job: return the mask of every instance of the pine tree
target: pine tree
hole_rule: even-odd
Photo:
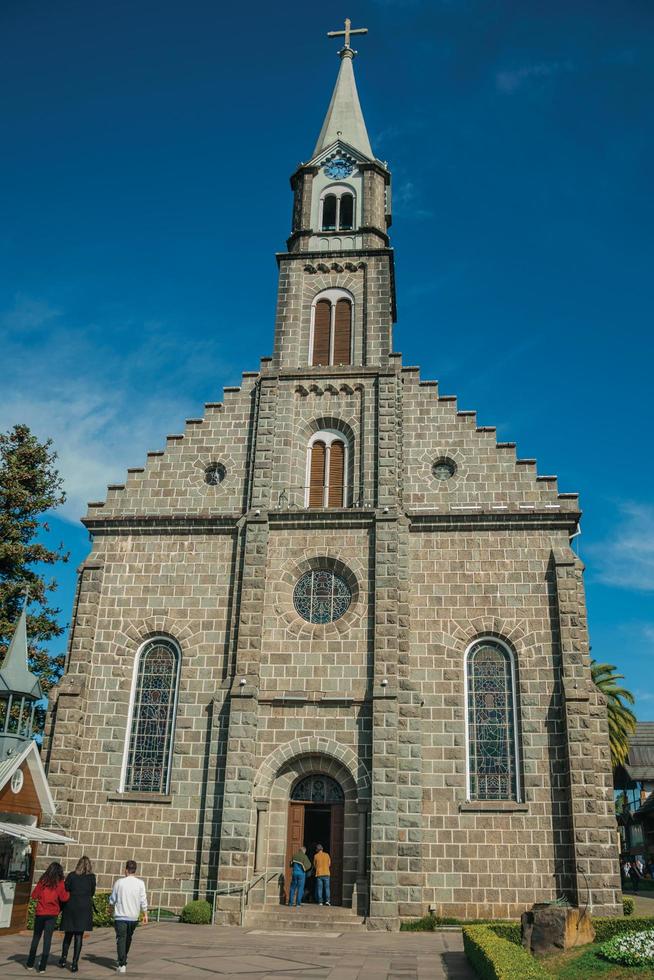
[[[30,670],[39,678],[45,693],[62,677],[65,659],[63,654],[52,657],[45,644],[63,633],[65,628],[56,621],[60,610],[50,604],[49,597],[57,588],[55,579],[46,579],[39,566],[53,566],[70,558],[61,545],[49,549],[43,540],[50,530],[42,515],[62,504],[65,499],[60,476],[55,467],[56,453],[52,451],[52,439],[41,444],[27,426],[19,424],[5,434],[0,434],[0,665],[3,660],[21,608],[25,591],[29,593],[31,613],[27,616]],[[46,712],[40,708],[37,717],[37,726],[42,730]]]

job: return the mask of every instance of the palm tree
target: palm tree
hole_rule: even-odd
[[[624,679],[624,675],[615,673],[617,667],[607,664],[600,664],[591,659],[591,672],[593,682],[607,700],[607,707],[610,745],[613,769],[626,761],[629,748],[629,737],[634,733],[636,726],[636,716],[624,702],[632,705],[636,702],[633,694],[628,690],[620,686],[617,682]]]

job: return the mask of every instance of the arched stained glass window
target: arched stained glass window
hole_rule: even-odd
[[[337,781],[330,777],[320,774],[314,774],[301,779],[295,786],[291,794],[291,800],[297,802],[326,803],[341,803],[345,800],[342,788]]]
[[[493,639],[481,639],[469,649],[466,660],[467,692],[469,799],[474,800],[519,800],[519,783],[514,690],[513,660],[509,650],[501,643]]]
[[[171,755],[174,730],[180,656],[179,649],[173,641],[167,638],[158,638],[148,642],[141,651],[139,656],[129,732],[125,778],[125,791],[168,793]]]

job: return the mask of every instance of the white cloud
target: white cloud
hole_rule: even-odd
[[[67,496],[60,515],[74,522],[85,512],[88,500],[104,499],[107,482],[124,482],[126,466],[143,465],[147,450],[162,448],[168,432],[180,432],[186,417],[198,413],[199,407],[191,392],[195,380],[211,377],[225,367],[215,344],[183,338],[161,324],[117,324],[110,334],[92,323],[83,329],[68,326],[62,314],[44,303],[19,296],[13,309],[0,314],[0,340],[6,361],[16,368],[5,376],[0,415],[0,428],[4,431],[20,421],[28,425],[40,439],[52,438]],[[203,393],[208,399],[220,396],[212,379]]]
[[[654,591],[654,506],[632,502],[627,502],[620,506],[621,517],[612,533],[605,541],[588,545],[587,550],[593,554],[594,577],[603,583],[629,589],[641,591]],[[654,638],[654,627],[646,626],[644,632],[645,637]]]
[[[564,62],[546,62],[523,66],[517,69],[500,71],[496,73],[495,78],[496,87],[502,94],[512,94],[527,83],[574,71],[574,65],[569,61]]]

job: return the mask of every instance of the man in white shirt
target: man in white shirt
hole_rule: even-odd
[[[146,891],[144,881],[136,876],[137,865],[135,861],[129,860],[126,864],[126,875],[115,882],[108,902],[113,906],[117,946],[117,973],[126,973],[127,958],[135,929],[136,929],[141,911],[143,912],[143,920],[144,926],[148,924]]]

